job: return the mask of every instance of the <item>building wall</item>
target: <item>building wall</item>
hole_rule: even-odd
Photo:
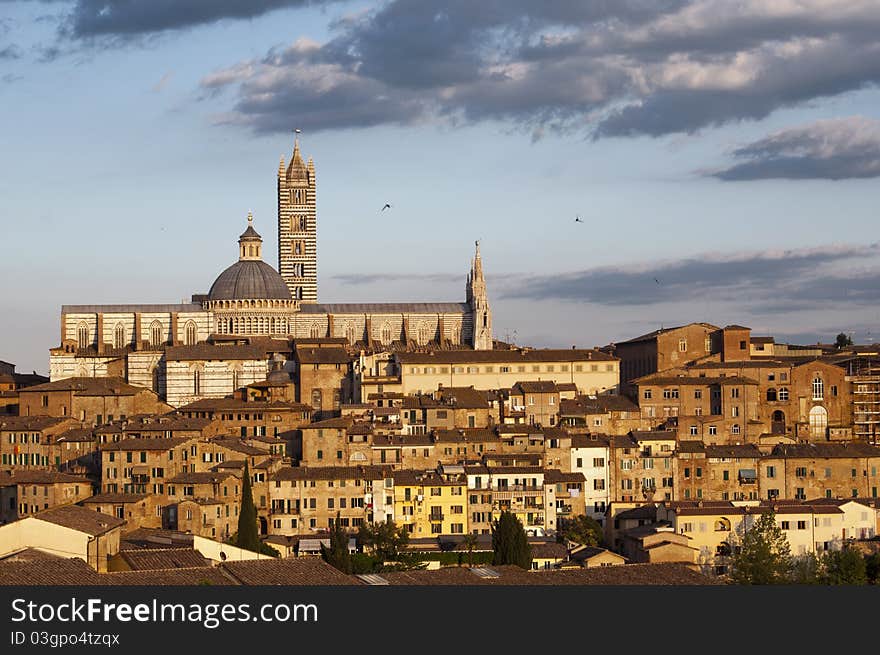
[[[571,452],[571,472],[582,473],[586,480],[584,484],[584,504],[586,514],[603,524],[606,509],[610,501],[609,456],[609,447],[603,444],[592,447],[572,447]]]
[[[268,372],[268,363],[264,360],[214,360],[210,361],[172,361],[165,364],[166,371],[167,403],[175,408],[205,398],[221,398],[232,394],[236,388],[233,384],[233,373],[238,370],[238,387],[244,386],[266,379]],[[195,387],[195,371],[201,373],[198,394]]]

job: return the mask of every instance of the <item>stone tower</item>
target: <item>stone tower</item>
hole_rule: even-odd
[[[492,316],[485,284],[479,247],[479,241],[476,241],[476,248],[471,270],[469,274],[466,289],[466,300],[471,309],[473,320],[473,346],[475,350],[493,350],[492,323]]]
[[[302,303],[317,303],[316,206],[315,166],[311,158],[304,164],[300,151],[299,143],[296,138],[291,159],[287,168],[282,156],[278,171],[278,234],[279,272],[290,290],[292,298]]]

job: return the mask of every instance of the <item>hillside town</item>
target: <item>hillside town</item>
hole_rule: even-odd
[[[501,579],[513,584],[680,584],[725,582],[745,536],[762,516],[772,515],[796,558],[852,549],[869,556],[878,551],[880,467],[880,347],[855,345],[842,333],[836,343],[788,344],[740,325],[684,324],[589,348],[535,349],[495,339],[479,241],[465,279],[465,302],[317,304],[315,162],[304,162],[297,142],[289,163],[278,168],[279,270],[265,263],[252,215],[238,241],[238,260],[219,275],[210,290],[181,305],[64,305],[60,314],[60,341],[49,350],[49,377],[18,373],[14,364],[0,361],[0,568],[8,582],[39,574],[45,584],[243,584],[297,584],[459,584]],[[427,566],[348,576],[320,560],[333,534],[346,533],[352,555],[370,549],[359,537],[382,524],[401,532],[406,553]],[[490,565],[495,526],[503,514],[515,516],[530,544],[529,571]],[[238,546],[240,513],[252,501],[261,553]],[[580,539],[570,528],[584,522],[597,527],[592,538]]]

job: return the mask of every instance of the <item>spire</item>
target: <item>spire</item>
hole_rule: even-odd
[[[475,255],[472,267],[472,279],[483,282],[482,264],[480,252],[480,240],[475,240]]]
[[[294,148],[290,163],[287,170],[287,176],[288,180],[295,180],[308,181],[308,170],[303,160],[300,149],[298,137],[295,138]]]

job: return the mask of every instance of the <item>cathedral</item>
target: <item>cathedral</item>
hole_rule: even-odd
[[[316,182],[314,161],[304,162],[297,139],[288,166],[282,156],[277,175],[278,270],[263,261],[262,240],[249,213],[247,227],[238,239],[238,260],[219,274],[206,294],[194,294],[189,304],[63,305],[60,315],[60,346],[50,350],[50,376],[52,381],[72,377],[122,377],[130,383],[151,388],[173,406],[204,397],[223,397],[248,384],[266,379],[272,362],[290,351],[292,340],[336,339],[354,352],[445,349],[492,350],[492,320],[478,243],[467,279],[465,302],[369,303],[318,303]]]

